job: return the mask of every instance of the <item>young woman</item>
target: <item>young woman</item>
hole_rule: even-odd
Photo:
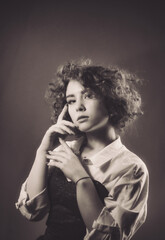
[[[141,99],[136,87],[139,81],[135,76],[116,68],[107,68],[100,66],[91,65],[90,61],[82,61],[81,63],[71,62],[59,68],[57,72],[57,77],[49,86],[46,97],[52,108],[52,119],[54,123],[46,132],[36,153],[36,157],[34,163],[27,179],[22,187],[19,199],[16,205],[23,215],[30,220],[35,221],[42,219],[48,213],[47,227],[44,235],[38,239],[51,240],[103,240],[107,239],[116,240],[121,239],[123,240],[130,239],[145,220],[147,211],[148,183],[148,172],[146,167],[142,160],[136,155],[130,151],[121,143],[120,134],[122,129],[138,116],[142,114],[141,107]]]

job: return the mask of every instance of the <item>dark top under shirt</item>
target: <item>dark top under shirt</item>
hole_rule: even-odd
[[[67,240],[65,239],[74,240],[83,240],[86,233],[86,227],[81,216],[77,203],[76,194],[76,186],[74,182],[68,181],[61,170],[55,167],[50,174],[48,182],[48,191],[50,202],[50,209],[48,218],[46,223],[47,227],[44,236],[39,237],[37,240]],[[93,181],[99,196],[102,202],[104,203],[104,198],[108,195],[108,191],[106,189],[102,184],[97,181]]]

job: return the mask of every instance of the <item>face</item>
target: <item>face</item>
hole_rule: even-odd
[[[102,99],[93,92],[90,90],[85,88],[82,84],[75,80],[71,80],[68,84],[66,91],[66,100],[68,104],[68,112],[73,122],[78,127],[80,131],[85,132],[90,132],[102,127],[103,125],[107,124],[109,117],[108,118],[108,113],[103,103]]]

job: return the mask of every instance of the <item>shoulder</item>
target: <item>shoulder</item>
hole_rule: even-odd
[[[132,169],[134,173],[134,174],[138,174],[139,172],[140,176],[142,173],[144,176],[148,176],[148,170],[146,165],[144,161],[137,155],[133,152],[131,151],[123,145],[122,150],[119,154],[118,159],[116,159],[118,163],[119,164],[124,167],[124,168],[128,170],[128,169]]]

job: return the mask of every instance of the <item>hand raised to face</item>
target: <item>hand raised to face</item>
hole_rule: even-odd
[[[46,132],[42,140],[40,147],[42,150],[47,152],[48,150],[52,150],[55,146],[58,141],[58,139],[59,137],[63,139],[65,139],[69,136],[75,136],[76,134],[77,129],[74,123],[70,121],[66,120],[64,120],[67,113],[68,109],[67,105],[65,105],[58,118],[57,123],[51,126]]]

